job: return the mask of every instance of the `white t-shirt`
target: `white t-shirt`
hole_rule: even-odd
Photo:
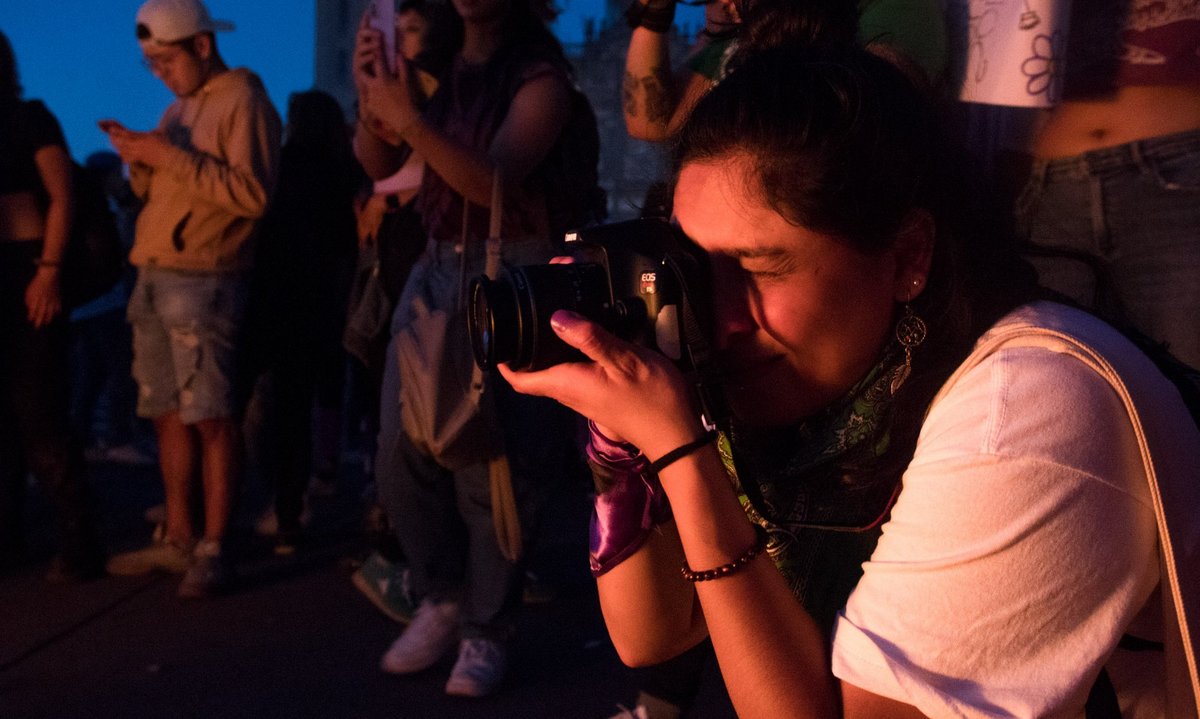
[[[1105,661],[1126,717],[1163,716],[1162,652],[1112,652],[1123,633],[1161,641],[1156,522],[1140,453],[1126,410],[1107,380],[1076,358],[1039,347],[1010,347],[993,352],[964,374],[930,409],[898,499],[877,546],[833,631],[833,674],[871,692],[914,705],[930,717],[1082,717],[1085,698]],[[1085,328],[1089,344],[1107,356],[1136,351],[1117,334],[1088,316],[1058,305],[1040,303],[1018,311],[1021,321]],[[1186,412],[1178,422],[1196,434]]]

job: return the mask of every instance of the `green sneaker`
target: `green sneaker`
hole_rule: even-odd
[[[408,567],[402,564],[389,562],[377,552],[370,555],[352,575],[352,583],[384,614],[398,623],[407,624],[412,620],[417,604],[411,592]]]

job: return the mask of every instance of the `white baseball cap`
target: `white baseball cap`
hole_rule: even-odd
[[[225,20],[214,20],[201,0],[148,0],[138,10],[136,18],[136,31],[138,39],[142,45],[164,45],[174,43],[205,32],[230,31],[234,29],[233,23]]]

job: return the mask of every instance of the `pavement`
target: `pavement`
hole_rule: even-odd
[[[252,534],[254,491],[247,491],[239,517],[240,583],[232,593],[210,600],[187,601],[176,598],[176,576],[108,577],[84,584],[51,584],[42,579],[52,552],[49,510],[34,488],[26,515],[31,532],[30,563],[0,576],[0,719],[168,718],[432,718],[482,717],[607,719],[636,697],[635,674],[621,664],[607,636],[586,562],[586,500],[577,488],[565,488],[554,496],[529,566],[555,594],[551,601],[523,606],[506,682],[494,696],[484,699],[450,698],[442,692],[453,658],[421,673],[401,678],[380,672],[377,661],[402,628],[378,612],[350,583],[350,574],[367,551],[361,530],[364,481],[361,470],[346,465],[335,496],[313,501],[314,519],[303,548],[291,557],[275,557],[268,541]],[[147,541],[151,529],[142,516],[145,509],[161,501],[161,483],[154,467],[93,461],[90,478],[103,521],[103,539],[110,553],[135,548]],[[711,666],[689,718],[724,719],[735,716],[717,671]]]

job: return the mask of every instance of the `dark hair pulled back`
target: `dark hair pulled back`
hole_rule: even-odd
[[[901,390],[891,411],[889,448],[876,465],[861,470],[880,477],[898,477],[911,459],[924,412],[940,385],[968,354],[976,339],[1003,314],[1036,296],[1033,270],[1016,255],[1006,208],[988,201],[999,196],[981,185],[983,174],[969,169],[965,153],[949,147],[931,102],[901,70],[877,55],[847,43],[807,44],[783,41],[754,55],[743,55],[735,70],[700,101],[676,138],[673,155],[675,172],[689,163],[722,162],[741,155],[752,169],[746,190],[791,223],[827,234],[866,254],[886,250],[901,231],[928,215],[934,226],[933,262],[924,291],[910,305],[928,326],[928,339],[913,352],[912,374]]]
[[[988,202],[997,195],[982,185],[982,174],[968,167],[966,154],[950,146],[933,105],[900,69],[881,57],[850,44],[782,42],[755,55],[743,56],[735,70],[700,101],[676,138],[673,155],[675,171],[691,162],[715,162],[736,155],[748,156],[753,172],[751,193],[791,223],[827,234],[865,253],[885,250],[916,212],[927,212],[935,226],[934,260],[926,290],[914,304],[944,344],[966,347],[1000,315],[1034,295],[1033,273],[1016,255],[1006,209]]]

